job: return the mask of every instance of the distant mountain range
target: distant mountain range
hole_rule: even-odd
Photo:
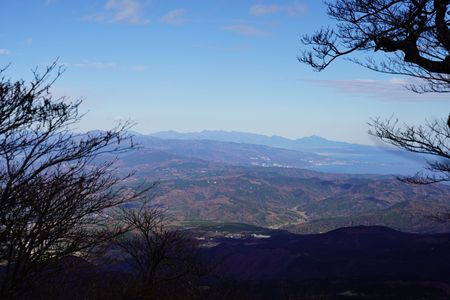
[[[266,166],[297,167],[327,172],[363,174],[386,174],[411,175],[421,169],[424,163],[424,158],[415,154],[390,148],[385,148],[334,141],[317,136],[312,136],[294,140],[278,136],[267,136],[249,133],[220,131],[205,131],[193,133],[180,133],[173,131],[167,131],[146,135],[138,135],[140,142],[149,147],[153,147],[163,144],[173,146],[171,151],[205,160],[219,161],[234,164],[247,164]]]
[[[154,203],[166,208],[175,223],[205,221],[238,222],[273,228],[280,228],[299,233],[319,233],[345,226],[362,225],[385,225],[402,231],[419,232],[450,232],[450,222],[443,222],[440,217],[450,212],[450,186],[441,184],[426,186],[408,185],[397,180],[393,174],[412,174],[422,168],[420,164],[374,147],[329,141],[318,137],[312,137],[290,143],[307,145],[301,149],[292,149],[239,142],[244,141],[245,133],[207,132],[186,135],[172,132],[156,134],[161,137],[136,134],[136,140],[141,146],[134,151],[120,156],[118,163],[118,170],[125,173],[136,171],[127,183],[131,187],[138,186],[145,182],[159,182],[158,188],[154,190]],[[272,138],[250,134],[254,142]],[[217,141],[220,137],[224,139],[234,139],[234,141]],[[205,135],[212,139],[200,139]],[[283,141],[288,139],[275,137]],[[164,140],[161,136],[170,137]]]
[[[258,134],[233,131],[213,131],[206,130],[199,132],[181,133],[174,131],[166,131],[149,134],[151,136],[163,139],[192,140],[210,140],[226,142],[230,142],[252,144],[296,150],[302,150],[309,149],[311,150],[328,148],[332,149],[357,148],[365,148],[366,146],[341,142],[333,141],[314,135],[294,140],[275,135],[271,136],[267,136]],[[369,145],[366,149],[370,149]]]

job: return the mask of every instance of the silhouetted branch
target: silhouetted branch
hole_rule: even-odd
[[[80,134],[72,132],[72,126],[80,120],[79,106],[82,101],[69,102],[65,97],[54,99],[50,91],[52,85],[64,70],[55,62],[41,74],[37,70],[33,70],[33,79],[29,84],[22,80],[14,82],[3,77],[0,83],[0,262],[4,268],[0,276],[0,298],[14,298],[21,288],[51,264],[68,255],[86,255],[124,232],[124,228],[111,227],[108,212],[119,204],[139,198],[146,189],[136,191],[121,185],[131,174],[119,177],[114,172],[114,157],[135,147],[131,137],[127,132],[132,123],[126,122],[109,131]]]
[[[427,173],[419,172],[415,176],[402,178],[400,180],[410,183],[426,184],[446,181],[450,181],[450,126],[443,120],[434,120],[423,125],[419,126],[411,126],[405,125],[399,126],[398,120],[388,119],[383,121],[378,118],[369,123],[372,128],[369,133],[392,145],[410,152],[428,155],[435,158],[427,160]]]
[[[327,2],[328,15],[337,21],[336,29],[323,28],[310,35],[304,35],[301,42],[309,48],[298,57],[299,61],[308,64],[316,70],[321,71],[331,64],[337,58],[359,52],[383,52],[389,55],[385,60],[379,62],[371,58],[365,62],[355,59],[350,59],[363,66],[375,71],[391,74],[407,75],[424,80],[424,84],[410,85],[410,89],[416,92],[450,92],[450,47],[448,10],[450,5],[448,1],[430,0],[375,0],[371,1],[353,0],[338,0],[331,2]]]

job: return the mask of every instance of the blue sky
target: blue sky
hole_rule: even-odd
[[[137,122],[135,130],[144,133],[166,130],[188,131],[213,130],[236,130],[295,138],[316,134],[332,139],[362,143],[372,143],[367,133],[369,118],[395,116],[407,123],[418,124],[429,118],[446,116],[449,111],[449,96],[415,95],[403,88],[406,78],[377,74],[341,59],[319,74],[296,60],[301,49],[300,36],[322,26],[333,25],[326,15],[324,5],[319,0],[287,1],[206,0],[99,0],[85,1],[55,0],[1,0],[0,65],[12,64],[5,75],[14,79],[30,78],[32,68],[46,66],[57,58],[66,68],[64,75],[55,83],[53,92],[57,95],[68,95],[71,99],[84,98],[82,109],[88,113],[79,126],[79,130],[108,129],[121,119],[131,119]]]

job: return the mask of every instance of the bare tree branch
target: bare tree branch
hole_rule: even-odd
[[[41,74],[36,70],[32,70],[34,78],[29,84],[22,80],[13,82],[2,77],[0,85],[0,262],[5,271],[0,274],[0,298],[14,298],[24,285],[53,263],[68,255],[87,255],[103,244],[109,242],[127,228],[111,227],[108,212],[120,204],[137,198],[146,190],[134,191],[120,184],[130,176],[117,177],[114,172],[114,157],[121,153],[135,148],[132,138],[127,132],[132,123],[126,122],[109,131],[83,134],[77,134],[72,131],[72,126],[80,120],[79,106],[82,100],[70,102],[65,98],[54,99],[50,91],[53,83],[65,71],[55,62]]]
[[[300,62],[306,63],[318,71],[325,69],[337,58],[359,52],[384,52],[386,56],[385,60],[379,61],[372,59],[366,62],[351,59],[366,67],[379,72],[412,76],[424,81],[424,83],[409,87],[415,92],[450,92],[450,22],[448,13],[450,4],[448,0],[373,0],[369,1],[355,0],[338,0],[331,2],[327,2],[328,15],[337,21],[336,30],[328,28],[323,28],[310,35],[303,36],[302,43],[309,48],[303,51],[298,58]]]

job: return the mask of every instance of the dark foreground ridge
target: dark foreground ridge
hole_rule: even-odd
[[[206,254],[221,262],[223,277],[234,283],[244,299],[406,299],[448,299],[450,278],[450,234],[417,234],[405,233],[381,226],[360,226],[337,229],[324,234],[300,235],[274,231],[270,238],[254,238],[240,239],[224,238],[218,246],[206,250]]]
[[[269,238],[256,238],[238,239],[224,238],[220,240],[221,244],[205,251],[210,255],[223,261],[223,272],[229,278],[240,280],[293,280],[352,279],[372,279],[437,280],[447,281],[450,277],[450,234],[417,234],[405,233],[381,226],[360,226],[337,229],[323,234],[297,235],[284,232],[279,234],[275,234]]]
[[[273,230],[250,226],[222,226],[223,232],[213,227],[206,229],[189,229],[188,231],[199,243],[202,260],[213,267],[196,282],[187,295],[185,290],[177,291],[176,287],[169,285],[162,286],[155,299],[450,299],[450,234],[416,234],[400,232],[383,226],[362,226],[342,228],[321,234],[299,235],[279,230]],[[36,287],[31,287],[27,299],[107,299],[129,299],[123,291],[133,278],[126,261],[97,264],[80,258],[71,257],[64,260],[58,267],[61,272],[59,276],[49,276]]]

